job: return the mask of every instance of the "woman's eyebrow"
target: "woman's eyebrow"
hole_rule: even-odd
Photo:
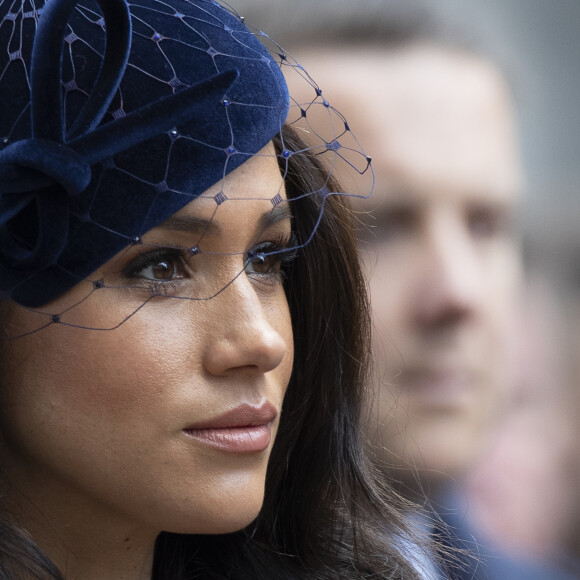
[[[214,220],[193,215],[175,215],[170,217],[158,226],[156,227],[163,229],[191,233],[200,233],[219,234],[221,230],[220,226]]]
[[[277,205],[270,211],[263,214],[259,219],[257,225],[256,230],[260,232],[282,221],[292,219],[292,214],[289,203],[286,201]]]
[[[205,218],[193,215],[175,215],[170,217],[157,227],[161,229],[193,233],[198,233],[202,232],[208,234],[219,235],[222,230],[221,226],[217,222],[210,218]],[[255,230],[260,232],[282,221],[292,218],[292,213],[288,203],[280,203],[271,210],[262,214],[259,218]]]

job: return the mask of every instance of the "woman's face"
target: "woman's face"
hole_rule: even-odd
[[[248,259],[249,250],[271,251],[290,243],[290,219],[284,202],[272,210],[270,199],[278,193],[285,196],[272,146],[229,175],[223,188],[231,200],[218,206],[213,198],[222,188],[214,187],[143,237],[144,244],[130,247],[108,263],[92,279],[104,278],[108,286],[125,287],[99,290],[69,313],[77,313],[84,326],[106,327],[146,300],[152,287],[157,295],[115,330],[88,330],[57,324],[2,345],[2,388],[0,394],[1,464],[11,486],[33,501],[48,518],[113,518],[144,529],[191,533],[220,533],[238,530],[255,518],[262,504],[267,463],[277,430],[283,398],[291,374],[293,351],[291,322],[277,258]],[[11,332],[37,324],[38,315],[16,306],[11,309],[8,325]],[[60,313],[84,296],[83,282],[46,308]],[[175,298],[197,294],[196,285],[218,288],[233,282],[210,300],[187,300]],[[202,253],[186,261],[174,249],[198,246]]]

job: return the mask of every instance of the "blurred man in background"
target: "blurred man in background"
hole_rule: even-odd
[[[372,155],[377,184],[372,198],[355,204],[362,221],[360,251],[369,276],[374,328],[373,394],[369,399],[367,433],[378,467],[399,481],[401,490],[415,500],[426,494],[447,526],[428,523],[442,543],[475,552],[481,560],[465,559],[453,578],[545,580],[561,578],[557,571],[511,559],[475,540],[469,526],[466,508],[455,491],[485,447],[517,380],[518,342],[518,303],[522,287],[522,265],[515,218],[523,185],[511,94],[502,73],[488,59],[442,36],[417,13],[401,23],[370,17],[335,28],[328,21],[317,36],[317,44],[289,47],[319,85],[324,99],[345,114],[360,143]],[[304,95],[307,104],[313,95]]]

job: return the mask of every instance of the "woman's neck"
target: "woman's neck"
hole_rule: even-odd
[[[60,571],[66,580],[151,580],[155,541],[159,532],[129,525],[120,518],[107,517],[103,514],[94,514],[90,518],[83,509],[76,510],[69,505],[47,505],[43,502],[41,508],[21,496],[15,501],[12,497],[11,506],[3,506],[4,514],[29,535],[38,547]]]
[[[98,534],[85,537],[82,542],[78,536],[71,543],[71,538],[59,538],[58,545],[52,542],[50,547],[44,548],[42,541],[38,543],[45,551],[67,580],[151,580],[154,548],[154,541],[145,543],[142,538],[128,535],[124,537],[102,537]]]

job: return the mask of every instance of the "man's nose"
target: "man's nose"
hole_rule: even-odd
[[[483,302],[484,296],[484,276],[481,253],[462,219],[442,216],[438,219],[433,219],[426,229],[424,240],[424,276],[420,277],[421,287],[418,292],[416,313],[419,322],[428,325],[443,325],[456,323],[476,315]]]

